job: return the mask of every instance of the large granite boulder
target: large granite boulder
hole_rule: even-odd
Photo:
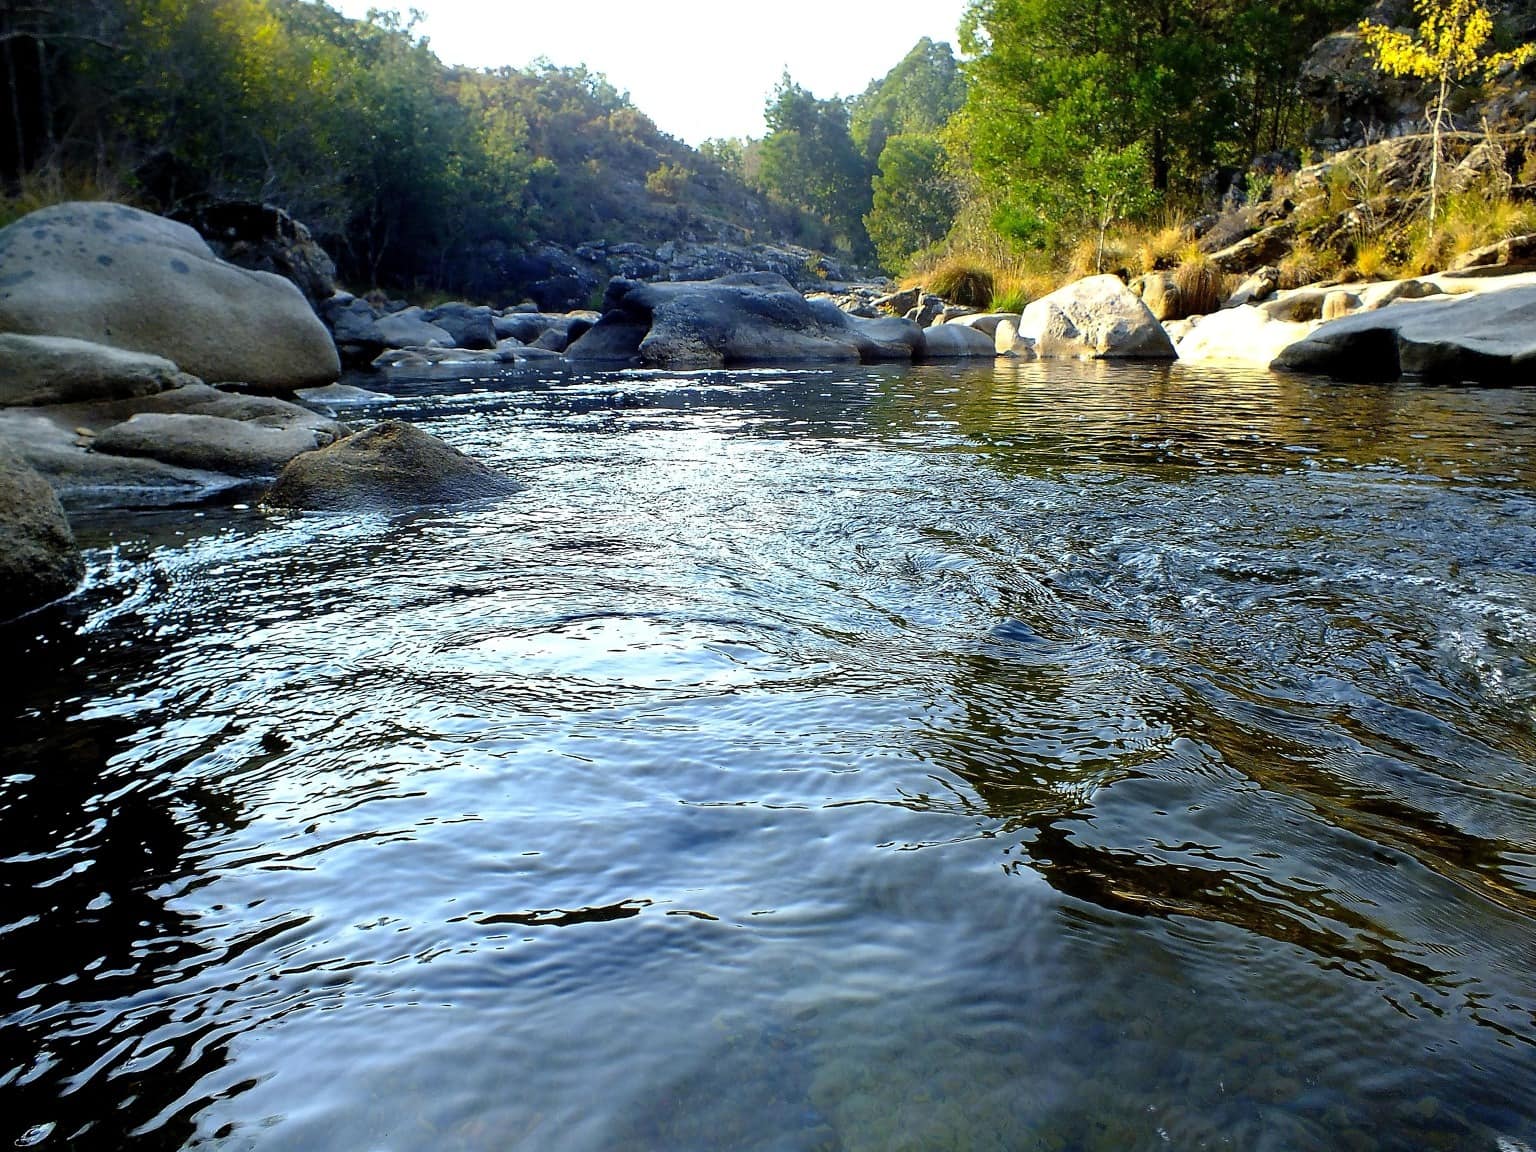
[[[639,363],[641,356],[639,347],[650,331],[650,319],[633,317],[622,311],[615,311],[604,316],[590,329],[568,347],[565,356],[570,360],[578,362],[615,363]]]
[[[0,332],[0,406],[37,405],[118,399],[153,394],[194,381],[179,371],[176,365],[163,357],[65,337],[23,335]]]
[[[1284,319],[1261,306],[1248,305],[1224,310],[1202,317],[1177,344],[1178,358],[1185,362],[1216,362],[1239,363],[1262,369],[1291,345],[1306,338],[1316,327],[1316,322]]]
[[[620,313],[632,322],[648,324],[648,332],[637,347],[641,361],[651,365],[720,366],[745,363],[860,360],[859,344],[845,323],[834,323],[826,313],[815,308],[787,281],[774,273],[745,273],[708,281],[646,284],[623,280],[611,281],[605,294],[604,313]]]
[[[374,322],[373,329],[384,348],[455,347],[454,336],[446,329],[427,320],[424,311],[418,307],[412,307],[382,316]]]
[[[70,527],[58,499],[47,482],[4,445],[0,443],[0,620],[20,615],[69,593],[82,576],[83,568]]]
[[[854,341],[860,360],[866,363],[912,360],[918,355],[923,345],[923,329],[910,319],[893,316],[859,317],[846,312],[829,298],[821,297],[807,300],[812,310],[830,330],[842,330]]]
[[[1173,359],[1176,354],[1169,336],[1145,304],[1115,275],[1097,275],[1080,280],[1028,304],[1018,325],[1018,339],[1030,343],[1036,356],[1047,358],[1110,359]]]
[[[1356,313],[1320,326],[1305,339],[1287,347],[1272,363],[1275,370],[1314,373],[1351,381],[1388,381],[1407,376],[1435,383],[1524,384],[1536,377],[1536,283],[1462,297],[1446,296],[1396,303],[1378,310]]]
[[[381,510],[447,504],[504,495],[522,488],[515,480],[474,460],[435,437],[402,421],[386,421],[323,449],[297,457],[285,467],[263,501],[270,507],[320,511]]]
[[[0,231],[0,332],[69,337],[164,357],[186,372],[213,382],[241,382],[256,389],[279,391],[334,382],[340,365],[329,333],[292,282],[274,274],[243,269],[217,259],[205,241],[189,226],[121,205],[77,202],[57,205],[28,214]]]

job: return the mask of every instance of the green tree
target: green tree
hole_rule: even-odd
[[[871,83],[864,93],[851,103],[850,128],[854,140],[872,171],[878,164],[887,142],[892,136],[913,134],[936,135],[965,103],[965,79],[949,45],[924,37],[888,75]]]
[[[1096,148],[1090,153],[1083,171],[1082,194],[1090,225],[1097,229],[1096,272],[1103,273],[1106,236],[1110,227],[1117,222],[1143,215],[1156,203],[1157,197],[1148,180],[1146,148],[1139,141],[1121,149]]]
[[[879,158],[879,170],[873,182],[873,202],[863,221],[882,267],[893,273],[902,272],[912,255],[939,242],[951,228],[958,205],[956,184],[949,174],[949,159],[941,143],[933,137],[914,133],[890,136]]]
[[[1415,76],[1436,85],[1428,114],[1433,136],[1429,218],[1432,226],[1437,218],[1443,131],[1450,118],[1448,101],[1453,88],[1472,75],[1490,76],[1507,67],[1520,67],[1536,53],[1536,45],[1526,44],[1505,52],[1486,52],[1486,46],[1493,33],[1493,18],[1480,0],[1415,0],[1414,7],[1421,20],[1417,34],[1366,21],[1359,25],[1377,68],[1393,76]]]
[[[770,98],[765,114],[768,132],[761,145],[758,185],[786,203],[812,214],[829,225],[855,255],[866,255],[869,245],[861,220],[869,206],[870,190],[866,168],[850,134],[848,107],[841,99],[820,100],[794,82],[786,71]]]

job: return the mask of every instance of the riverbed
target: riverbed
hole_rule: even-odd
[[[0,631],[11,687],[0,708],[0,1142],[40,1148],[490,1152],[1262,1149],[1522,1149],[1536,1132],[1536,391],[1348,386],[1254,372],[999,362],[998,366],[541,375],[454,372],[366,381],[394,398],[365,416],[406,418],[527,483],[506,500],[395,516],[268,515],[240,494],[200,508],[76,514],[90,576],[72,600]]]

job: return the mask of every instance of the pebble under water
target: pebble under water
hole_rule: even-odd
[[[527,481],[519,496],[396,517],[270,514],[238,504],[75,517],[91,573],[77,596],[0,631],[10,683],[0,714],[0,1147],[474,1152],[1269,1149],[1524,1149],[1536,1131],[1536,391],[1367,387],[1204,369],[988,364],[984,367],[532,376],[445,372],[386,381],[396,415]]]

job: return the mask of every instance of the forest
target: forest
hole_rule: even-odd
[[[0,67],[7,73],[8,129],[0,133],[4,219],[60,197],[110,196],[176,216],[228,199],[273,203],[307,224],[353,284],[412,290],[464,290],[478,267],[531,244],[638,241],[799,242],[899,275],[958,252],[1061,266],[1112,222],[1169,220],[1210,203],[1220,174],[1243,173],[1258,157],[1302,155],[1313,113],[1298,94],[1298,71],[1318,38],[1360,19],[1364,0],[973,0],[958,31],[959,52],[924,38],[886,75],[852,98],[819,98],[786,73],[766,102],[766,133],[759,139],[709,140],[698,150],[668,136],[599,73],[551,64],[477,71],[444,66],[409,20],[383,13],[352,21],[317,0],[15,0],[0,14]]]

